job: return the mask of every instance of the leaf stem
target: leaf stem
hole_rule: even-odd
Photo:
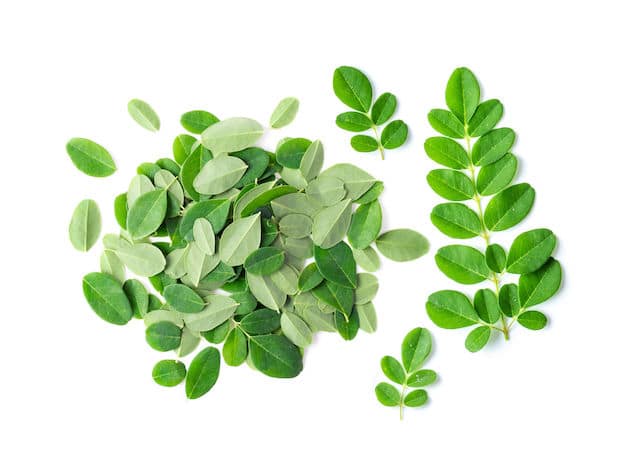
[[[401,397],[399,407],[399,414],[401,422],[403,420],[404,412],[404,400],[407,388],[406,380],[406,378],[402,388]]]
[[[378,144],[378,147],[381,157],[382,160],[385,160],[384,150],[380,141],[380,139],[377,125],[374,124],[372,128],[375,135],[375,138]]]
[[[466,142],[468,159],[469,159],[469,166],[468,168],[474,191],[473,199],[476,203],[481,229],[480,235],[485,241],[486,247],[490,246],[490,234],[485,224],[481,196],[477,189],[476,167],[474,166],[471,155],[471,138],[467,131],[467,125],[465,125],[465,134],[464,138]],[[502,328],[491,326],[491,327],[503,333],[505,340],[510,340],[509,332],[511,325],[508,325],[506,321],[505,317],[502,313],[501,316]],[[497,273],[493,271],[489,279],[495,284],[496,296],[499,296],[500,286],[500,279]]]

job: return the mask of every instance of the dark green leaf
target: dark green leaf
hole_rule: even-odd
[[[186,394],[188,399],[196,399],[207,393],[216,383],[219,375],[220,367],[220,353],[215,347],[207,347],[198,353],[189,366],[186,377]]]
[[[342,338],[347,341],[352,340],[355,338],[358,332],[360,325],[358,313],[354,311],[348,318],[342,313],[334,313],[336,329]]]
[[[380,204],[376,201],[367,204],[363,204],[357,208],[352,217],[348,232],[348,237],[349,241],[354,248],[363,249],[369,246],[377,238],[381,228],[382,222],[382,212]]]
[[[419,370],[409,376],[407,380],[407,385],[410,387],[423,387],[431,384],[435,382],[437,378],[437,374],[432,370],[425,369],[427,370]]]
[[[387,92],[379,96],[374,103],[371,112],[372,121],[377,125],[381,125],[388,121],[393,115],[396,109],[397,103],[396,96]]]
[[[498,302],[498,298],[495,293],[495,292],[489,289],[479,289],[474,296],[474,307],[481,320],[487,323],[492,324],[496,323],[500,318],[500,308]]]
[[[509,128],[501,128],[492,130],[485,134],[477,140],[472,149],[472,160],[475,165],[480,166],[484,166],[493,163],[497,161],[507,154],[515,142],[515,132]]]
[[[408,393],[404,398],[404,405],[408,407],[419,407],[425,405],[428,399],[428,395],[426,391],[422,389],[418,389]]]
[[[477,323],[479,319],[476,312],[467,296],[457,291],[443,290],[430,295],[426,304],[427,312],[431,320],[438,326],[447,329],[455,329],[469,326]]]
[[[463,245],[450,245],[442,248],[438,251],[435,257],[436,263],[441,271],[450,278],[462,284],[475,284],[488,279],[491,274],[483,254],[475,248]]]
[[[250,254],[245,261],[244,266],[247,271],[254,274],[263,275],[268,275],[277,271],[284,264],[285,256],[283,251],[274,247],[262,247]]]
[[[509,153],[494,163],[482,167],[478,174],[477,183],[477,192],[483,196],[488,196],[499,192],[508,186],[513,179],[517,171],[518,163],[516,157]]]
[[[298,169],[300,166],[302,158],[311,144],[310,140],[303,138],[290,138],[278,146],[276,153],[276,159],[278,163],[284,167],[294,169]]]
[[[114,213],[116,220],[118,224],[122,229],[126,229],[126,222],[128,210],[127,203],[127,193],[122,193],[115,198],[114,203]]]
[[[402,366],[398,360],[391,356],[386,356],[381,359],[381,368],[384,374],[393,382],[400,384],[404,384],[406,376],[405,372]]]
[[[419,258],[427,253],[429,248],[429,241],[420,233],[410,229],[395,229],[381,234],[376,240],[376,246],[382,255],[394,261],[401,262],[410,261]]]
[[[525,232],[517,236],[510,249],[507,261],[507,271],[516,274],[523,274],[533,272],[546,263],[556,246],[556,238],[550,229],[537,229]]]
[[[196,138],[191,135],[183,134],[177,136],[174,140],[172,148],[174,159],[178,164],[182,165],[191,153],[191,149],[196,142]]]
[[[528,329],[533,330],[538,330],[542,329],[546,326],[547,322],[547,317],[543,313],[536,311],[527,311],[519,315],[517,319],[519,324]]]
[[[145,335],[147,343],[154,349],[162,352],[177,349],[180,345],[182,333],[181,329],[173,323],[168,321],[160,321],[150,325],[146,330]]]
[[[434,169],[427,176],[427,182],[434,191],[445,199],[453,201],[462,201],[472,199],[474,195],[475,191],[473,183],[469,177],[463,173],[456,170],[446,169]]]
[[[467,130],[469,135],[473,137],[478,137],[483,135],[495,127],[501,118],[503,113],[503,105],[496,99],[491,99],[479,104],[472,118],[470,119]]]
[[[359,132],[365,131],[370,129],[373,127],[373,123],[369,117],[363,113],[350,111],[339,114],[336,119],[336,125],[341,128],[348,131]]]
[[[123,283],[123,290],[128,299],[131,306],[134,318],[142,318],[149,310],[149,297],[145,286],[138,279],[129,279]]]
[[[184,113],[181,117],[180,120],[181,125],[188,131],[195,134],[201,134],[205,129],[220,121],[217,117],[209,112],[202,110],[195,110]]]
[[[491,335],[491,328],[488,326],[479,326],[481,327],[474,328],[468,335],[465,341],[465,346],[468,351],[472,352],[476,352],[482,349],[487,343]]]
[[[97,315],[109,323],[120,325],[124,325],[132,318],[133,314],[129,301],[118,280],[107,274],[95,272],[86,275],[83,279],[83,291],[86,299],[90,306]]]
[[[102,146],[90,140],[83,138],[73,138],[66,144],[66,150],[73,163],[79,170],[88,175],[95,177],[105,177],[114,173],[117,168],[109,152]]]
[[[241,217],[246,217],[254,213],[258,209],[269,204],[269,203],[278,198],[285,195],[295,193],[298,191],[295,187],[287,185],[280,185],[282,186],[277,186],[259,195],[244,206],[240,214]]]
[[[180,181],[187,196],[196,201],[202,200],[207,198],[207,196],[199,194],[196,190],[193,184],[196,177],[201,171],[202,167],[213,158],[211,152],[202,145],[198,145],[183,163],[180,175]]]
[[[419,369],[423,366],[431,351],[432,347],[432,340],[431,335],[427,329],[425,328],[418,327],[409,332],[404,339],[402,343],[401,350],[402,360],[404,367],[408,373],[412,373]]]
[[[452,112],[442,109],[432,109],[428,115],[428,121],[435,130],[446,136],[454,138],[464,138],[464,126],[456,116]]]
[[[188,286],[181,284],[173,284],[165,287],[163,293],[163,295],[168,304],[177,311],[184,313],[197,313],[203,310],[205,303],[203,299],[194,291]]]
[[[351,316],[355,298],[355,296],[353,288],[343,287],[331,282],[326,282],[312,290],[312,295],[322,302],[336,309],[345,316]]]
[[[248,148],[244,150],[230,154],[230,156],[236,157],[244,161],[248,167],[243,175],[235,186],[241,188],[253,182],[261,177],[269,165],[270,160],[269,153],[260,148]]]
[[[519,296],[522,308],[527,308],[541,303],[549,299],[559,290],[562,279],[562,272],[560,264],[554,258],[550,258],[541,268],[533,272],[522,275],[519,280]]]
[[[462,67],[456,69],[451,76],[447,84],[445,96],[447,105],[462,123],[468,123],[473,115],[480,99],[480,87],[473,73],[467,68]]]
[[[403,145],[407,139],[408,135],[408,127],[404,121],[400,120],[394,120],[384,127],[381,135],[380,142],[385,149],[394,149]]]
[[[500,308],[503,314],[509,317],[517,315],[521,308],[518,290],[518,286],[514,284],[506,284],[501,287],[499,295],[499,302]]]
[[[258,303],[256,299],[251,292],[247,291],[230,294],[230,298],[239,304],[235,311],[235,316],[243,316],[255,310]]]
[[[528,183],[522,183],[510,187],[499,193],[491,199],[486,208],[484,218],[485,224],[488,229],[494,231],[500,231],[505,230],[519,223],[525,218],[532,208],[535,196],[535,191]]]
[[[152,371],[152,376],[155,382],[161,386],[170,387],[176,386],[184,380],[186,375],[186,368],[183,362],[175,360],[162,360],[157,362]]]
[[[439,230],[450,237],[458,239],[466,239],[475,237],[481,234],[482,228],[480,220],[476,212],[465,205],[460,203],[444,203],[435,206],[431,213],[431,221]]]
[[[336,284],[353,289],[356,287],[356,265],[351,248],[343,241],[328,249],[324,249],[314,245],[314,257],[319,271],[325,279]]]
[[[259,335],[268,334],[277,330],[280,325],[280,318],[278,313],[272,309],[262,308],[247,314],[240,322],[240,326],[248,335]]]
[[[350,142],[353,149],[359,152],[371,152],[375,151],[379,149],[379,145],[377,141],[373,137],[366,135],[357,135],[352,137]]]
[[[341,66],[334,71],[333,80],[333,88],[336,95],[344,104],[358,111],[364,112],[368,112],[371,106],[372,96],[372,87],[367,77],[359,70],[355,68],[347,66]]]
[[[202,337],[206,339],[209,343],[218,344],[224,342],[231,328],[231,320],[228,320],[211,330],[207,331],[201,333]]]
[[[424,149],[426,153],[431,159],[440,164],[453,169],[465,169],[471,164],[466,150],[458,142],[446,137],[429,137],[424,144]]]
[[[316,263],[309,263],[301,273],[298,280],[298,287],[301,292],[307,292],[318,286],[324,279],[318,268]]]
[[[369,190],[360,197],[354,201],[354,203],[361,204],[367,204],[377,200],[380,195],[384,189],[384,184],[380,181],[376,181]]]
[[[223,349],[222,354],[225,362],[230,366],[239,366],[245,361],[248,353],[248,345],[246,335],[238,328],[233,328],[227,337]]]
[[[400,393],[397,388],[388,383],[379,383],[375,388],[375,393],[377,398],[379,402],[385,406],[392,407],[400,405],[401,397]]]
[[[156,163],[160,168],[165,170],[171,173],[174,177],[178,177],[181,169],[180,165],[173,160],[168,158],[161,158],[156,161]],[[155,179],[155,173],[154,176]]]
[[[193,228],[195,221],[199,218],[206,218],[211,224],[215,233],[221,232],[225,225],[228,217],[231,204],[230,200],[222,199],[213,199],[211,200],[197,202],[190,204],[184,213],[181,219],[179,228],[180,236],[185,240],[190,241],[194,240],[193,233]]]
[[[296,376],[301,372],[303,367],[302,358],[300,351],[291,341],[284,336],[280,335],[263,335],[250,338],[249,343],[249,351],[251,360],[254,366],[260,371],[268,376],[279,378],[291,378]]]
[[[502,273],[505,269],[506,265],[507,257],[505,250],[500,245],[496,244],[492,244],[487,247],[485,254],[488,267],[493,271],[497,273]]]

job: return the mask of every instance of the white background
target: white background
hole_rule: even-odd
[[[638,286],[638,183],[639,35],[634,2],[428,2],[390,1],[292,2],[262,1],[99,2],[59,0],[4,2],[0,8],[0,100],[2,225],[0,270],[3,356],[0,392],[0,464],[7,466],[60,465],[405,465],[409,463],[440,466],[638,465]],[[106,233],[117,228],[110,211],[113,197],[125,189],[139,162],[169,155],[181,112],[203,107],[221,117],[248,116],[265,121],[279,99],[290,94],[302,99],[298,118],[293,126],[264,139],[268,146],[284,135],[323,139],[329,162],[354,162],[384,180],[385,228],[410,227],[425,233],[433,244],[429,256],[410,264],[385,263],[379,275],[379,332],[346,343],[336,335],[321,335],[307,352],[304,372],[295,380],[272,380],[243,367],[223,368],[216,388],[198,401],[186,401],[182,390],[157,387],[149,374],[159,355],[146,346],[140,321],[123,328],[102,323],[88,308],[81,293],[81,276],[98,268],[99,247],[84,255],[73,250],[67,239],[68,220],[78,200],[89,196],[101,203]],[[436,166],[422,152],[423,139],[434,134],[425,120],[428,109],[444,106],[444,87],[452,69],[468,65],[481,80],[485,98],[500,97],[506,108],[503,122],[518,132],[519,181],[528,181],[538,190],[535,208],[524,224],[494,238],[507,245],[517,232],[536,227],[551,227],[560,239],[557,255],[565,269],[562,293],[541,308],[551,317],[551,327],[538,333],[517,328],[510,343],[497,340],[479,354],[470,354],[462,346],[466,332],[435,329],[424,312],[425,297],[438,289],[456,286],[436,269],[432,253],[449,241],[430,224],[427,214],[438,200],[425,183],[425,173]],[[334,117],[346,109],[331,93],[332,69],[345,63],[363,68],[372,78],[379,93],[392,90],[399,98],[398,116],[409,124],[412,138],[404,150],[390,151],[386,161],[350,150],[347,133],[334,126]],[[442,380],[430,389],[431,402],[422,410],[409,410],[401,424],[396,410],[379,406],[372,389],[382,376],[377,362],[386,353],[398,355],[401,338],[414,326],[428,326],[437,342],[428,366],[438,371]],[[64,150],[65,142],[78,135],[104,143],[118,163],[118,173],[106,179],[92,179],[75,170]],[[156,135],[140,128],[127,116],[126,102],[134,96],[151,102],[162,118],[162,131]]]

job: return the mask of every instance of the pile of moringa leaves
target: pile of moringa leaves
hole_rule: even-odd
[[[104,235],[100,271],[84,276],[83,291],[92,309],[105,321],[122,326],[134,318],[142,319],[146,327],[146,340],[153,349],[163,352],[174,351],[178,357],[159,361],[153,369],[153,379],[163,386],[175,386],[186,380],[186,397],[197,398],[209,391],[217,381],[221,360],[219,349],[207,344],[191,361],[188,369],[180,359],[196,351],[203,339],[212,344],[222,344],[222,359],[232,367],[244,363],[271,377],[288,378],[297,376],[303,368],[303,350],[311,343],[315,331],[337,332],[346,340],[354,339],[359,329],[372,333],[376,328],[376,314],[373,303],[379,283],[373,274],[381,264],[376,249],[391,260],[406,261],[425,255],[429,244],[421,234],[404,228],[381,234],[382,212],[378,199],[384,184],[352,164],[338,164],[323,170],[323,144],[302,138],[282,138],[274,153],[255,146],[264,130],[258,122],[243,117],[220,121],[209,112],[195,111],[183,115],[182,125],[196,136],[181,134],[174,140],[173,157],[141,164],[126,193],[115,199],[115,214],[122,232]],[[81,170],[73,154],[85,155],[105,149],[93,142],[77,138],[70,141],[67,150]],[[162,298],[150,293],[140,280],[126,277],[126,271],[147,278]],[[100,220],[88,205],[83,225]]]

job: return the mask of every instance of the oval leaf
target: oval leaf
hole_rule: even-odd
[[[432,337],[428,330],[425,328],[418,327],[409,332],[404,339],[402,343],[401,350],[402,359],[404,367],[407,372],[412,373],[420,369],[423,365],[431,352],[432,346]]]
[[[74,210],[69,226],[69,237],[73,247],[79,251],[86,252],[96,243],[100,235],[101,229],[101,217],[99,208],[96,202],[90,199],[87,199],[80,202]]]
[[[294,97],[287,97],[280,101],[274,110],[270,118],[270,126],[273,128],[281,128],[291,123],[295,118],[297,114],[299,106],[299,101]]]
[[[484,218],[486,228],[492,231],[502,231],[514,226],[523,220],[529,213],[533,205],[535,197],[535,191],[528,183],[522,183],[510,187],[499,193],[491,199],[486,208]]]
[[[556,238],[552,231],[548,229],[535,229],[518,235],[511,246],[507,260],[507,271],[514,274],[524,274],[534,272],[547,262],[556,246]]]
[[[121,284],[114,278],[107,274],[94,272],[86,275],[83,279],[83,292],[86,299],[93,311],[101,318],[110,323],[118,325],[124,325],[132,318],[133,312],[128,299],[122,288]]]
[[[472,352],[476,352],[482,349],[487,343],[491,335],[491,328],[488,326],[481,326],[474,329],[470,332],[465,340],[465,346],[468,351]]]
[[[358,111],[364,112],[368,112],[371,106],[372,96],[372,86],[366,75],[359,70],[355,68],[347,66],[341,66],[334,71],[333,80],[333,88],[336,95],[344,104]]]
[[[465,205],[460,203],[444,203],[435,206],[431,213],[431,221],[439,230],[450,237],[458,239],[466,239],[478,236],[482,230],[482,226],[477,213]]]
[[[185,379],[186,373],[186,368],[183,362],[172,360],[163,360],[158,362],[157,362],[152,371],[152,377],[157,384],[167,387],[173,387],[178,385]]]
[[[186,384],[185,388],[187,398],[192,399],[196,399],[207,393],[216,383],[219,375],[220,367],[220,353],[215,347],[207,347],[198,353],[189,366],[186,377]]]
[[[114,173],[117,168],[109,152],[102,146],[88,139],[82,138],[72,138],[66,145],[66,150],[76,168],[89,176],[98,177],[105,177]]]
[[[447,329],[455,329],[469,326],[477,323],[479,319],[476,312],[467,296],[457,291],[445,290],[431,294],[428,299],[426,306],[429,317],[437,326]]]
[[[396,229],[384,233],[376,239],[376,246],[380,252],[386,257],[394,261],[402,262],[414,260],[426,254],[429,248],[429,242],[422,234],[410,229]]]
[[[449,245],[438,250],[435,259],[436,263],[441,271],[450,278],[462,284],[475,284],[488,279],[491,274],[483,254],[475,248],[463,245]]]
[[[264,335],[251,337],[249,343],[249,351],[251,360],[254,366],[260,371],[268,376],[279,378],[291,378],[297,376],[302,370],[302,357],[298,348],[288,339],[284,336],[280,335]]]
[[[478,105],[480,97],[480,88],[477,80],[472,72],[466,68],[463,67],[455,69],[447,83],[445,97],[447,105],[462,123],[468,123],[472,117]]]
[[[202,144],[215,154],[234,152],[243,150],[253,145],[259,140],[263,133],[263,128],[257,121],[247,118],[235,117],[220,121],[204,130],[202,134]]]
[[[160,127],[160,121],[158,116],[149,104],[139,99],[133,99],[129,101],[127,108],[130,115],[139,125],[148,130],[153,131],[158,131]]]
[[[541,268],[531,273],[520,276],[518,287],[520,301],[522,308],[527,308],[541,303],[549,299],[559,290],[562,279],[562,272],[560,264],[554,258],[550,258]]]

